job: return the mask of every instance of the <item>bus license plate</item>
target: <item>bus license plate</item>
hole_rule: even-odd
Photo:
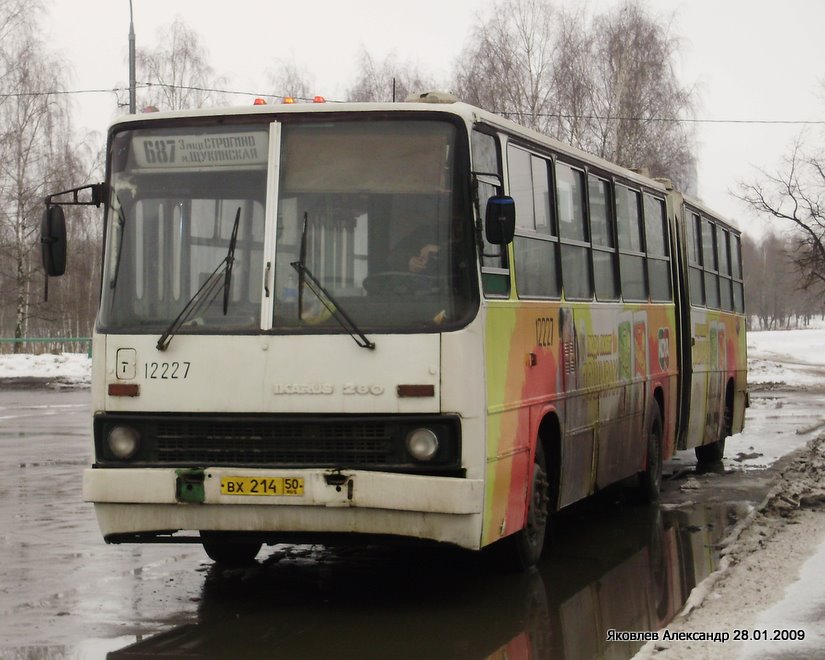
[[[222,495],[259,496],[300,496],[304,494],[304,479],[291,477],[222,477],[220,483]]]

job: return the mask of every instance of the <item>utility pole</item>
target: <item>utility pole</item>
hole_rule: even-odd
[[[130,114],[136,114],[136,96],[135,51],[135,36],[133,20],[132,0],[129,0],[130,10],[129,48],[129,110]]]

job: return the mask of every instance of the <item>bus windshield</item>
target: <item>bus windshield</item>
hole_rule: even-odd
[[[478,300],[471,214],[468,197],[466,158],[457,158],[458,132],[452,122],[427,120],[339,120],[304,122],[291,116],[273,133],[269,123],[132,129],[116,133],[112,139],[103,294],[99,325],[105,332],[163,332],[189,304],[193,308],[177,330],[177,334],[345,332],[334,315],[340,308],[362,332],[435,332],[467,322]],[[231,279],[214,276],[231,253]],[[271,150],[270,135],[277,135],[281,143]],[[269,153],[280,154],[278,163],[268,163]],[[277,209],[267,221],[267,206]]]

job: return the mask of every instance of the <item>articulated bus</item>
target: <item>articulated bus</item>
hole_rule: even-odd
[[[102,204],[106,216],[100,305],[93,342],[94,464],[84,472],[83,489],[107,542],[199,542],[212,559],[229,564],[252,561],[264,543],[422,539],[477,550],[494,545],[502,562],[521,569],[539,560],[551,513],[616,482],[633,479],[647,500],[658,497],[663,462],[677,450],[694,447],[701,462],[721,459],[725,437],[742,429],[747,396],[740,233],[703,205],[652,179],[606,162],[441,93],[392,104],[297,104],[128,116],[115,121],[108,134],[105,182],[49,196],[42,224],[43,263],[48,275],[60,275],[66,265],[65,204]]]

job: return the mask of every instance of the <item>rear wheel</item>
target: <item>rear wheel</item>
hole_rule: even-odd
[[[730,403],[726,403],[722,428],[720,439],[715,442],[700,446],[695,447],[695,454],[698,462],[703,465],[718,463],[723,459],[726,439],[731,434],[733,413]]]
[[[650,408],[646,427],[647,449],[646,468],[639,474],[639,492],[645,502],[656,502],[659,498],[661,486],[663,467],[663,450],[662,446],[663,434],[662,420],[658,404],[654,403]]]
[[[535,565],[541,557],[544,545],[549,513],[549,485],[543,448],[539,442],[536,449],[534,460],[530,500],[528,504],[527,520],[524,528],[499,542],[496,549],[499,553],[499,561],[504,569],[516,571],[523,571]]]
[[[704,445],[695,447],[695,453],[698,463],[705,465],[717,463],[721,461],[724,455],[725,443],[725,439],[720,439],[718,441]]]
[[[251,541],[235,541],[223,534],[212,532],[201,532],[202,545],[208,557],[217,563],[227,566],[243,566],[252,564],[261,548],[263,543]]]

